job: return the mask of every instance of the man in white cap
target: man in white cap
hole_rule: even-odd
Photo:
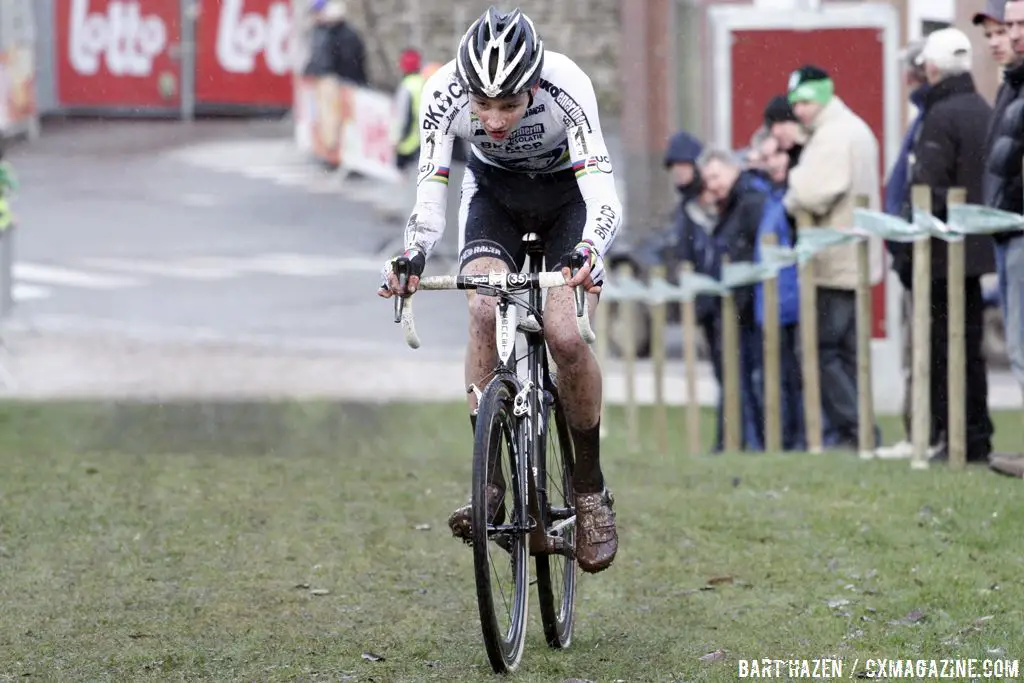
[[[983,203],[983,179],[986,161],[985,140],[992,109],[977,91],[971,72],[973,58],[970,38],[957,28],[948,28],[931,33],[916,61],[923,70],[930,87],[923,101],[921,128],[909,154],[911,185],[926,185],[932,189],[932,213],[943,222],[948,218],[947,193],[953,187],[966,188],[968,204]],[[987,464],[991,449],[992,424],[988,412],[987,368],[983,352],[984,310],[981,277],[995,271],[992,240],[989,236],[975,235],[966,238],[964,246],[965,276],[963,282],[948,282],[947,247],[945,240],[931,239],[931,272],[930,389],[931,423],[939,435],[948,434],[948,365],[952,362],[965,363],[966,396],[967,461]],[[965,299],[965,359],[950,359],[948,351],[948,291],[951,286],[962,289]],[[898,273],[905,284],[912,281],[912,249],[905,243],[894,249],[894,259],[902,262]],[[937,460],[948,459],[948,447],[941,447],[932,457]],[[911,220],[911,208],[908,201],[903,212],[904,219]],[[902,252],[902,259],[896,259],[896,252]]]

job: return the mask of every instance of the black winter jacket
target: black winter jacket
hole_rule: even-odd
[[[713,235],[719,254],[727,254],[733,263],[754,261],[755,251],[758,229],[762,218],[767,197],[765,191],[754,182],[752,178],[745,174],[740,176],[722,206],[719,220],[713,231]],[[754,306],[754,285],[733,290],[737,313],[741,325],[756,325]]]
[[[767,195],[748,174],[741,174],[721,208],[714,226],[705,227],[688,215],[686,201],[677,215],[678,225],[678,240],[675,253],[679,260],[693,263],[696,272],[721,279],[722,255],[728,255],[732,262],[754,261],[757,234]],[[740,325],[754,325],[754,286],[736,288],[733,293]],[[708,295],[697,296],[696,305],[698,319],[704,325],[720,316],[720,297]]]
[[[1022,157],[1024,153],[1024,62],[1004,70],[1004,81],[998,91],[987,137],[988,160],[984,180],[984,204],[990,207],[1020,214],[1024,213],[1024,180],[1022,176]],[[1023,234],[1024,230],[994,234],[994,238],[998,243]]]
[[[304,75],[315,76],[334,75],[360,86],[366,86],[368,82],[365,61],[365,47],[361,37],[345,20],[337,23],[316,25],[313,29],[311,37],[310,60],[304,71]]]
[[[983,204],[983,178],[986,166],[985,141],[992,109],[977,92],[972,76],[968,73],[948,77],[930,88],[924,99],[922,122],[912,146],[909,159],[911,184],[926,185],[932,188],[932,213],[940,220],[947,221],[947,191],[954,187],[966,188],[968,204]],[[975,278],[995,271],[993,243],[987,235],[968,236],[965,241],[965,276]],[[912,245],[905,243],[894,243],[891,247],[894,259],[894,268],[906,286],[912,281]],[[945,280],[947,275],[947,246],[944,240],[933,238],[931,242],[932,262],[932,280]],[[904,206],[903,217],[909,221],[912,216],[909,201]]]

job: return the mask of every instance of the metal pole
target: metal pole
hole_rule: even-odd
[[[180,45],[181,49],[179,86],[181,118],[184,121],[193,121],[195,116],[196,45],[196,24],[200,11],[198,0],[181,0],[181,28]]]

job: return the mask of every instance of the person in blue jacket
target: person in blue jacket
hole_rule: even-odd
[[[806,441],[803,412],[801,364],[797,354],[799,339],[799,283],[797,265],[792,265],[781,270],[778,277],[781,382],[780,391],[781,425],[784,450],[806,450]],[[775,234],[779,247],[792,247],[795,243],[795,231],[782,203],[791,157],[772,136],[761,143],[763,171],[771,185],[767,192],[767,198],[755,245],[755,262],[762,262],[761,243],[766,235]],[[763,286],[757,285],[755,293],[755,315],[758,326],[764,328],[764,299]]]

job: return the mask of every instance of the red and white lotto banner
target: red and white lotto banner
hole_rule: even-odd
[[[68,107],[116,107],[175,108],[180,106],[181,62],[181,0],[56,0],[57,54],[57,88],[59,104]],[[294,59],[292,9],[289,0],[199,0],[194,18],[196,42],[195,98],[197,105],[291,106],[294,74],[298,67]]]
[[[201,104],[270,105],[291,106],[293,91],[292,75],[298,65],[294,62],[292,12],[288,0],[203,0],[197,27],[197,62],[196,101]]]
[[[180,8],[177,0],[57,0],[55,5],[57,33],[57,94],[61,105],[87,107],[174,107],[178,101],[177,93],[180,80],[180,60],[172,56],[170,48],[180,42]]]

